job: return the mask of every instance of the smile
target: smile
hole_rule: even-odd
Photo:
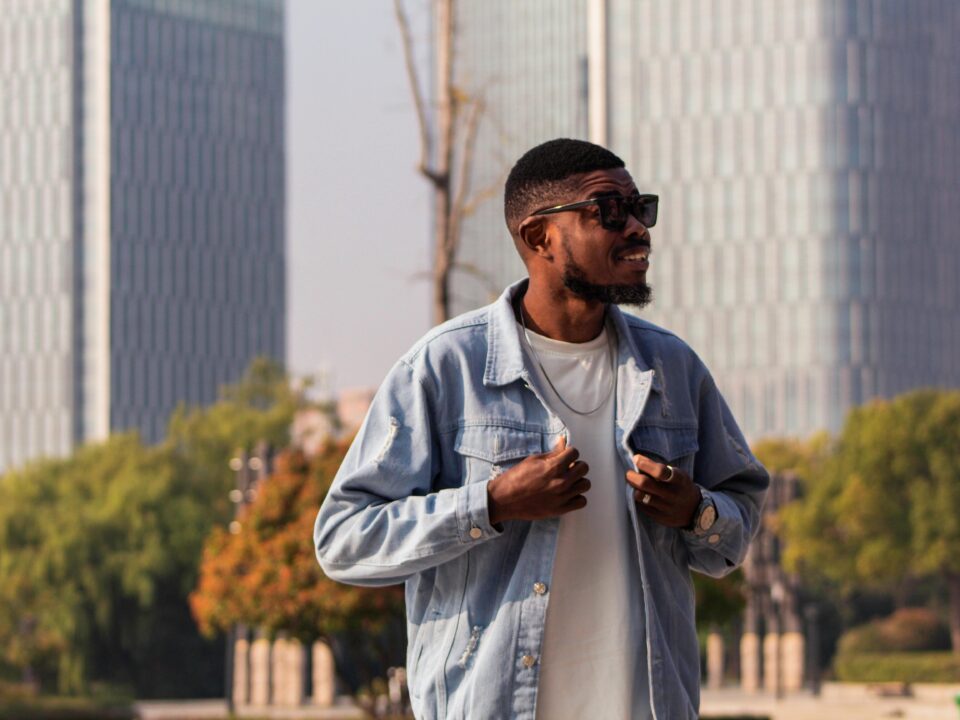
[[[617,259],[621,261],[638,262],[644,262],[648,261],[650,253],[650,248],[644,248],[620,257]]]

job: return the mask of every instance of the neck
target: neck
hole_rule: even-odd
[[[518,311],[523,313],[527,329],[549,338],[572,343],[582,343],[596,338],[603,330],[606,307],[602,302],[584,300],[570,294],[566,288],[552,289],[538,283],[531,276],[526,292],[515,304]]]

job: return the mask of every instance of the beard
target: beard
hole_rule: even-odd
[[[569,257],[563,269],[562,280],[565,287],[581,299],[600,302],[606,304],[624,304],[642,308],[648,305],[653,299],[653,291],[651,286],[645,282],[628,285],[602,285],[593,283],[588,280],[585,271]]]

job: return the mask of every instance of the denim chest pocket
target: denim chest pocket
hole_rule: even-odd
[[[495,425],[462,427],[458,432],[454,442],[454,450],[462,461],[462,483],[468,483],[486,481],[527,457],[543,452],[543,436],[540,432]]]
[[[680,468],[692,477],[695,455],[698,449],[697,429],[692,427],[639,426],[630,435],[630,446],[633,452],[639,453],[659,462],[664,462]]]

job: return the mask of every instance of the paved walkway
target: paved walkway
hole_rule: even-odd
[[[738,689],[704,690],[701,697],[701,714],[709,716],[738,715],[768,716],[773,720],[884,720],[888,718],[901,718],[907,720],[960,720],[960,713],[952,697],[960,691],[960,687],[927,689],[917,688],[913,697],[879,697],[865,686],[857,688],[824,686],[824,691],[819,697],[803,694],[792,695],[779,700],[769,695],[746,695]]]
[[[193,701],[142,701],[134,704],[135,716],[141,720],[223,720],[228,717],[226,702],[222,700],[195,700]],[[274,707],[253,709],[249,708],[238,709],[236,717],[267,718],[273,720],[363,720],[368,717],[365,713],[354,705],[347,703],[329,708],[320,708],[307,705],[295,708],[282,708]]]
[[[960,720],[960,711],[955,704],[954,696],[960,693],[960,686],[912,686],[912,697],[878,697],[875,689],[865,685],[828,684],[819,697],[803,694],[791,695],[779,700],[769,695],[748,695],[736,688],[717,690],[703,690],[701,698],[701,713],[706,716],[717,717],[738,715],[768,717],[772,720],[885,720],[889,718],[908,720]],[[199,700],[195,701],[141,702],[135,704],[138,719],[143,720],[223,720],[227,715],[224,700]],[[325,709],[308,706],[297,708],[266,708],[255,711],[246,709],[238,713],[238,717],[272,718],[276,720],[352,720],[366,717],[357,707],[346,705]]]

